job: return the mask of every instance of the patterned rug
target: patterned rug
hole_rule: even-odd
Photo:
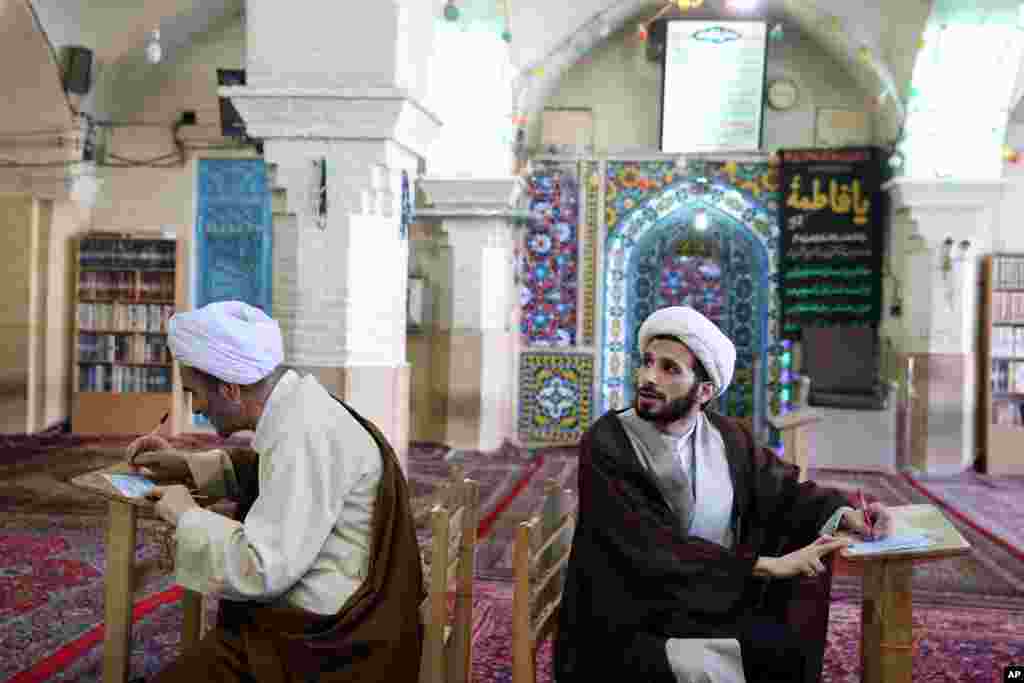
[[[913,664],[914,682],[951,683],[1002,681],[1001,670],[1009,664],[1024,661],[1024,613],[1009,613],[1002,610],[976,608],[956,609],[916,607],[913,618],[917,649]],[[491,610],[474,639],[473,680],[483,683],[511,683],[511,583],[479,582],[477,591],[486,594]],[[860,603],[846,600],[832,603],[822,683],[858,683],[860,679]],[[549,639],[539,649],[537,663],[538,683],[550,683],[552,646]]]
[[[1024,562],[1024,524],[1019,520],[1024,520],[1024,476],[1003,476],[997,477],[971,472],[967,472],[955,478],[940,478],[915,477],[910,480],[920,490],[955,513],[964,517],[1018,551],[1020,557]]]
[[[105,516],[80,516],[7,512],[0,519],[0,680],[5,680],[56,654],[61,646],[86,637],[95,639],[96,628],[103,618],[103,574],[105,566]],[[134,596],[137,601],[169,589],[174,585],[170,577],[156,572],[154,564],[158,549],[155,535],[165,528],[161,521],[144,518],[139,520],[139,541],[136,553],[136,565],[149,569],[140,576]]]
[[[59,435],[46,445],[35,442],[0,451],[0,679],[21,683],[64,680],[92,681],[100,679],[102,631],[97,627],[102,620],[105,515],[102,501],[93,505],[92,514],[64,515],[92,498],[80,499],[76,489],[61,484],[73,475],[115,462],[131,437],[85,442]],[[988,680],[997,667],[1024,659],[1024,566],[1007,547],[952,516],[951,520],[974,547],[970,556],[918,565],[913,578],[915,632],[919,637],[914,681]],[[564,487],[575,488],[576,464],[573,449],[556,448],[525,452],[508,449],[495,453],[455,452],[447,462],[448,448],[417,443],[409,455],[410,484],[415,495],[426,494],[447,475],[450,462],[459,462],[481,484],[486,533],[477,558],[483,579],[478,582],[475,635],[474,679],[483,682],[511,680],[510,625],[512,584],[498,579],[510,576],[510,538],[516,525],[540,509],[544,479],[554,476]],[[180,603],[161,604],[152,597],[173,595],[170,578],[150,570],[136,590],[138,622],[133,630],[132,675],[153,675],[177,654],[180,626]],[[843,683],[859,678],[860,581],[853,566],[841,564],[837,570],[824,681]],[[878,473],[821,470],[810,473],[818,481],[852,493],[862,487],[868,497],[894,505],[932,501],[903,477]],[[160,523],[142,514],[137,562],[152,565]],[[49,670],[37,666],[84,634],[93,634],[74,655]],[[539,681],[550,681],[550,645],[539,654]],[[188,445],[212,448],[218,441],[204,439]],[[31,667],[40,675],[30,678],[15,675]]]
[[[923,563],[915,565],[912,581],[914,603],[939,607],[996,607],[1024,611],[1024,564],[1003,544],[992,539],[961,519],[947,513],[947,517],[972,546],[972,553],[964,556]],[[900,475],[842,470],[819,470],[811,468],[809,477],[821,485],[833,486],[853,496],[860,487],[867,498],[893,505],[928,503],[932,501]],[[837,558],[833,592],[837,598],[856,598],[861,594],[860,578],[856,565]]]

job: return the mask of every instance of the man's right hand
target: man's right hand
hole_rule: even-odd
[[[191,479],[191,473],[184,456],[184,452],[172,449],[154,450],[141,453],[134,458],[134,464],[137,469],[145,468],[152,479],[157,482],[167,482],[182,483]]]
[[[172,449],[171,444],[164,438],[156,434],[146,434],[135,439],[126,449],[128,459],[130,463],[137,455],[151,451],[168,450]]]
[[[800,575],[815,576],[825,571],[821,558],[837,550],[850,545],[851,541],[845,538],[837,538],[830,536],[821,536],[813,543],[798,550],[781,557],[760,557],[755,564],[754,571],[755,575],[768,576],[775,578],[788,578]]]

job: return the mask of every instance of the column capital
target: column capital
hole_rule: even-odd
[[[387,87],[365,88],[257,88],[245,86],[225,86],[218,88],[218,96],[229,98],[244,119],[247,131],[253,138],[392,140],[424,159],[440,132],[441,120],[403,89]]]
[[[1009,182],[1001,179],[985,180],[931,179],[901,178],[894,179],[883,185],[882,189],[890,193],[895,210],[908,209],[913,213],[950,211],[981,210],[994,206],[1000,199]]]
[[[417,209],[417,215],[421,217],[443,218],[472,217],[516,217],[520,214],[515,208],[526,186],[525,180],[518,176],[490,178],[452,178],[434,177],[422,178],[418,181],[420,186],[432,201],[433,208]]]

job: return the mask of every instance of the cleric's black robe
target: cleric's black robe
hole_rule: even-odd
[[[768,581],[751,576],[759,555],[777,556],[812,543],[829,517],[848,501],[837,491],[810,482],[798,483],[798,469],[764,448],[757,447],[748,429],[741,422],[707,411],[706,415],[723,437],[734,493],[732,521],[735,543],[733,550],[685,533],[651,474],[640,462],[616,412],[605,413],[584,435],[580,444],[578,517],[567,571],[555,644],[554,672],[557,683],[589,683],[595,680],[675,681],[664,652],[639,663],[626,653],[655,653],[657,649],[633,647],[641,639],[658,644],[671,637],[734,637],[736,624],[760,608]]]

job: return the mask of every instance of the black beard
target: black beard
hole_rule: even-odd
[[[695,383],[689,392],[684,396],[674,399],[656,410],[641,409],[638,392],[635,398],[634,407],[636,412],[639,417],[656,423],[662,426],[666,426],[686,417],[697,402],[697,394],[700,385]]]

